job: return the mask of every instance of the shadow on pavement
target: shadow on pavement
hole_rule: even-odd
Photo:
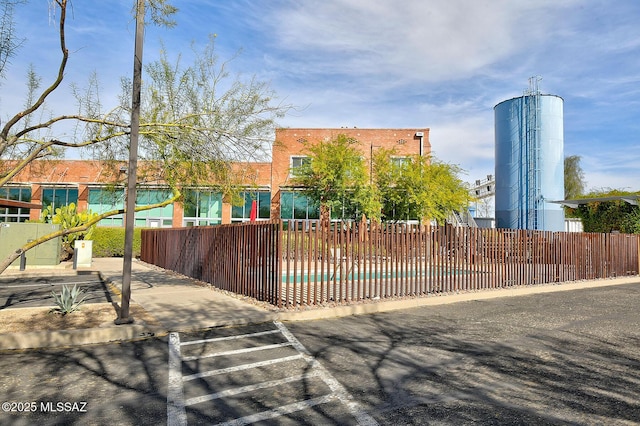
[[[561,294],[465,303],[343,319],[290,324],[289,328],[381,424],[420,424],[425,421],[441,424],[635,424],[640,418],[640,352],[640,336],[635,326],[639,317],[635,300],[640,301],[638,286],[621,286],[595,291],[573,292],[581,297]]]

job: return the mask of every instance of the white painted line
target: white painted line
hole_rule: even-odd
[[[289,346],[293,345],[289,342],[284,342],[286,343],[275,344],[235,350],[227,351],[195,356],[183,357],[182,360],[185,361],[191,361],[201,359],[223,356],[232,355],[257,351],[272,349]]]
[[[245,425],[275,418],[295,412],[304,410],[313,406],[329,402],[337,398],[332,394],[324,396],[290,404],[270,410],[236,419],[226,422],[217,424],[217,426],[236,426]]]
[[[183,381],[188,381],[197,379],[207,377],[250,369],[265,366],[273,365],[278,363],[290,361],[303,358],[302,354],[285,357],[264,361],[247,364],[221,369],[202,372],[186,376],[183,376]]]
[[[254,391],[282,385],[289,383],[303,380],[319,376],[320,372],[310,372],[300,375],[290,376],[282,379],[258,383],[256,384],[233,388],[212,394],[204,395],[187,399],[184,406],[188,406],[204,402]]]
[[[323,367],[321,363],[314,358],[311,354],[285,326],[280,321],[274,321],[274,323],[295,349],[307,356],[310,361],[312,367],[318,369],[320,373],[319,376],[329,387],[335,395],[337,399],[345,405],[356,419],[360,425],[373,426],[378,426],[378,422],[360,408],[359,405],[342,385]]]
[[[183,346],[203,343],[214,342],[229,340],[233,340],[253,337],[271,334],[281,333],[279,330],[268,330],[270,331],[258,332],[249,334],[237,335],[230,336],[217,338],[197,340],[191,341],[181,342],[181,346]]]
[[[180,341],[178,333],[174,332],[169,334],[169,366],[168,379],[167,402],[167,426],[187,426],[187,421],[184,400],[183,384],[182,379],[182,364],[180,350]]]

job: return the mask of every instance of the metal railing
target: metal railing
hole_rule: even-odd
[[[278,305],[281,282],[280,242],[281,225],[279,221],[261,221],[248,224],[237,224],[200,227],[165,229],[146,229],[142,231],[141,260],[211,284],[218,288]]]
[[[318,222],[298,221],[227,225],[203,228],[143,230],[142,260],[210,283],[217,287],[268,302],[279,307],[292,308],[303,306],[338,304],[403,297],[417,297],[431,294],[615,277],[639,274],[639,236],[624,234],[597,234],[470,228],[443,227],[402,224],[333,223],[323,226]]]

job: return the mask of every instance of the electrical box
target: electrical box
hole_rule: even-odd
[[[74,267],[92,267],[92,240],[76,240],[74,243],[75,247],[75,251],[74,256],[75,260],[74,263]]]
[[[0,223],[0,258],[4,258],[29,242],[59,230],[61,225],[38,223],[19,223],[7,222],[5,223]],[[61,237],[56,237],[33,248],[25,253],[26,259],[26,266],[43,266],[56,265],[60,264]],[[10,265],[20,267],[20,257]]]

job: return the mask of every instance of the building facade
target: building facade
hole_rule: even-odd
[[[363,159],[371,166],[372,156],[377,149],[394,149],[398,157],[413,155],[429,155],[431,150],[429,139],[429,129],[374,129],[342,128],[328,129],[282,128],[276,130],[276,137],[272,157],[271,195],[271,217],[279,217],[283,219],[319,219],[319,207],[310,203],[300,190],[292,184],[292,170],[304,161],[307,144],[313,144],[333,140],[342,134],[358,143],[354,145],[361,150]],[[332,212],[332,218],[343,218],[342,212]]]
[[[306,145],[331,140],[342,134],[356,141],[364,160],[371,163],[372,154],[379,148],[393,149],[401,156],[430,154],[429,129],[359,129],[355,128],[323,129],[294,129],[282,128],[276,130],[271,163],[234,163],[234,175],[239,176],[244,189],[240,195],[245,203],[241,205],[233,205],[212,187],[204,186],[183,190],[183,200],[161,208],[157,208],[135,213],[135,225],[141,227],[173,227],[202,226],[249,221],[254,200],[257,205],[257,220],[282,219],[319,219],[319,209],[307,200],[291,182],[291,170],[304,161]],[[0,222],[20,222],[39,219],[42,209],[32,207],[36,205],[59,207],[74,202],[80,211],[88,209],[97,214],[124,208],[125,202],[126,163],[114,164],[82,160],[55,160],[32,163],[8,184],[0,189],[0,199],[18,201],[32,208],[12,206],[0,207]],[[136,205],[151,205],[166,199],[170,195],[167,185],[160,181],[148,181],[138,186]],[[117,214],[100,222],[99,226],[124,226],[124,214]]]

